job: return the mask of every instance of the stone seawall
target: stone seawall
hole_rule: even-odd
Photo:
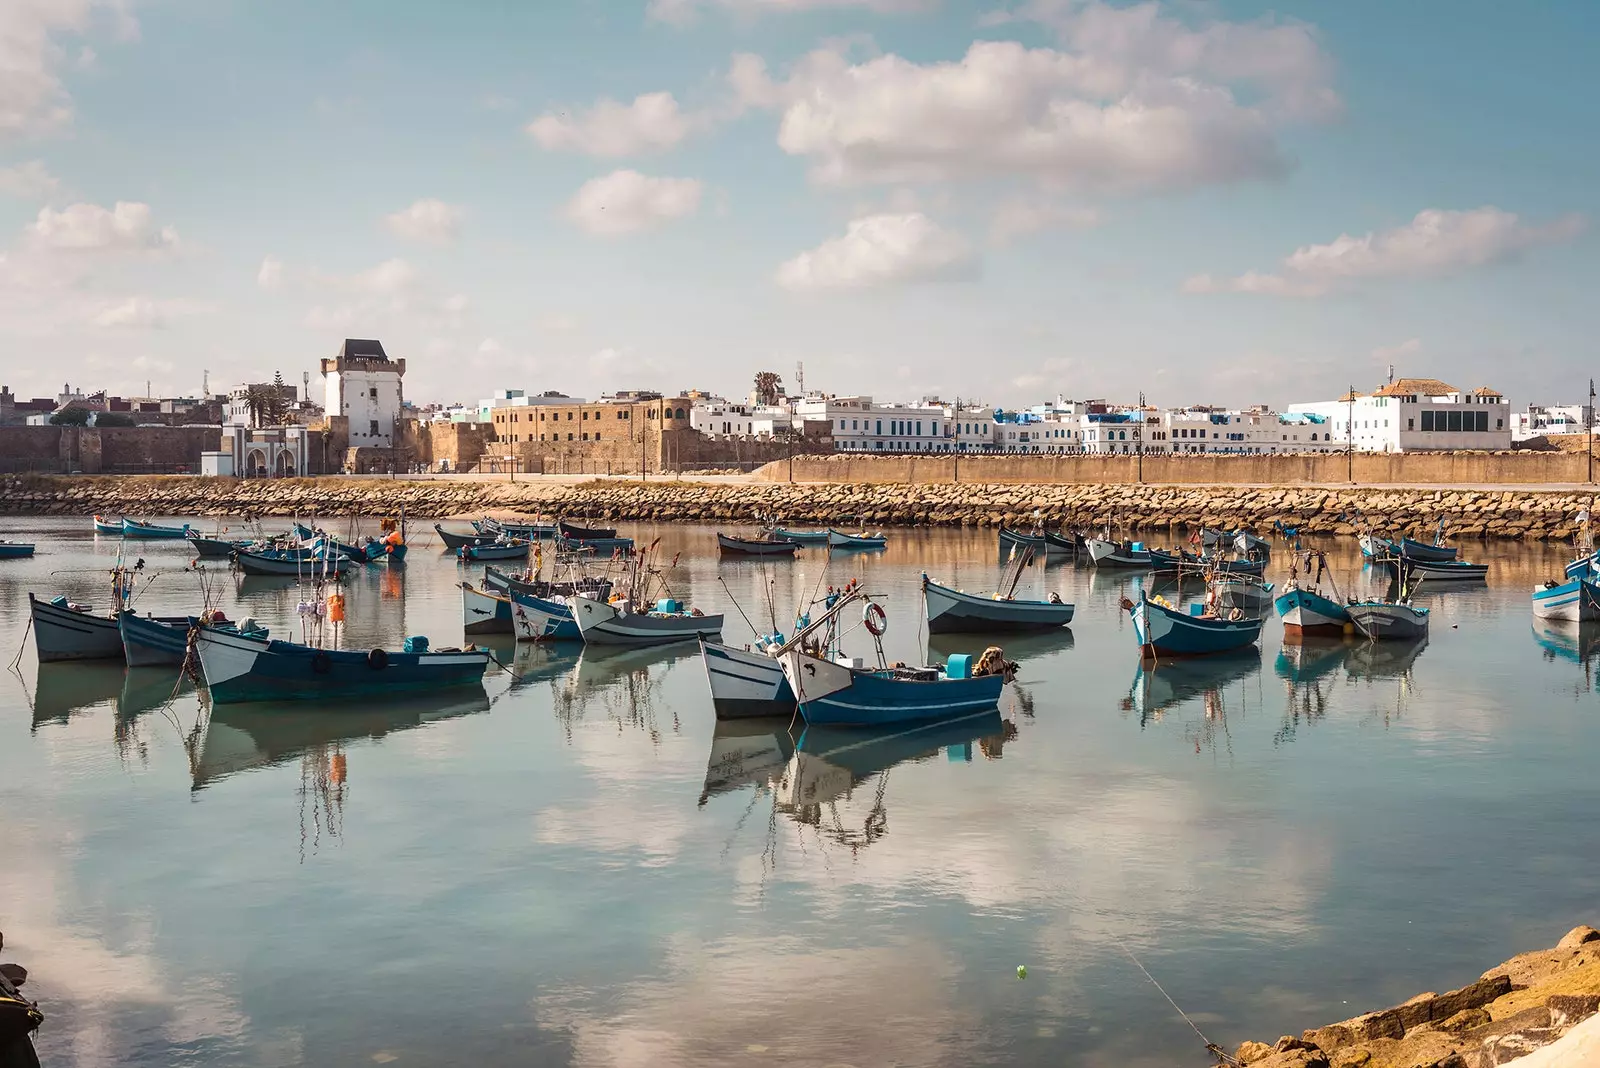
[[[1046,525],[1057,527],[1155,532],[1245,526],[1264,532],[1277,521],[1307,533],[1352,534],[1364,520],[1381,529],[1429,535],[1440,518],[1454,536],[1561,541],[1574,535],[1576,513],[1592,504],[1591,494],[1520,489],[1499,491],[1277,487],[1110,485],[875,485],[597,481],[579,484],[467,480],[305,479],[243,481],[192,477],[74,477],[0,476],[0,511],[8,514],[82,516],[92,513],[181,516],[269,515],[380,516],[404,510],[413,517],[475,516],[490,512],[555,515],[625,521],[699,522],[737,526],[768,518],[790,524],[830,524],[845,527]]]

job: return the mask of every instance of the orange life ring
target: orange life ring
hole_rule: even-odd
[[[863,611],[863,623],[867,630],[875,637],[880,637],[887,631],[887,616],[881,605],[869,601]]]

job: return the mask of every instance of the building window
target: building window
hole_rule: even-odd
[[[586,421],[589,419],[589,413],[586,409],[582,414],[582,419]]]
[[[585,441],[589,440],[589,436],[587,432],[584,432],[581,436],[581,440]]]
[[[676,419],[683,419],[687,417],[685,409],[681,408],[676,409]]]
[[[1487,432],[1488,428],[1488,415],[1487,411],[1479,411],[1475,413],[1475,430],[1478,432]]]
[[[568,431],[567,438],[568,441],[573,441],[574,437],[573,433],[569,432]]]
[[[374,387],[369,390],[369,396],[372,398],[376,398],[378,394],[376,387]]]
[[[1462,412],[1458,410],[1451,410],[1448,414],[1448,428],[1450,432],[1460,432],[1462,429]]]
[[[369,424],[369,436],[374,437],[379,436],[378,423],[376,420],[371,420]]]
[[[1407,431],[1414,430],[1415,424],[1415,418],[1408,418],[1407,423]]]
[[[1435,413],[1431,411],[1423,411],[1421,414],[1421,428],[1423,432],[1433,432],[1435,428],[1434,425],[1434,417]]]

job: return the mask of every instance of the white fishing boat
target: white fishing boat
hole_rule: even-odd
[[[701,658],[706,671],[716,716],[719,720],[792,715],[796,707],[794,692],[784,675],[781,664],[766,652],[755,650],[744,650],[702,639],[700,643]]]
[[[1408,640],[1428,635],[1429,609],[1403,602],[1367,601],[1349,604],[1348,611],[1352,622],[1358,632],[1373,640]]]
[[[1535,618],[1576,622],[1591,622],[1600,620],[1600,579],[1577,578],[1561,582],[1550,581],[1535,587],[1532,592],[1532,613]]]
[[[629,599],[621,598],[606,602],[581,597],[575,599],[574,616],[585,644],[646,646],[719,637],[724,619],[721,614],[709,615],[687,608],[673,598],[662,598],[649,608],[636,607]]]

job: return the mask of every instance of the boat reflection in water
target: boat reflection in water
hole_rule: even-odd
[[[1253,646],[1240,651],[1199,658],[1181,658],[1149,663],[1141,661],[1128,695],[1122,702],[1122,710],[1137,713],[1141,729],[1160,722],[1170,714],[1194,707],[1204,713],[1197,725],[1185,729],[1185,736],[1199,754],[1203,748],[1215,748],[1218,732],[1225,737],[1227,732],[1226,689],[1229,684],[1245,680],[1259,673],[1261,666],[1259,650]]]
[[[1600,624],[1534,619],[1532,627],[1534,637],[1546,661],[1565,660],[1582,666],[1584,682],[1582,690],[1600,690],[1600,683],[1593,668],[1600,659]]]
[[[480,639],[476,643],[491,648],[499,661],[509,666],[512,673],[511,689],[516,690],[547,682],[554,682],[564,679],[578,664],[582,647],[576,643],[527,642],[491,643]]]
[[[927,639],[931,663],[942,663],[951,654],[971,653],[976,658],[988,644],[1003,647],[1007,659],[1019,662],[1025,674],[1029,664],[1051,653],[1073,649],[1076,642],[1071,628],[1063,627],[1054,630],[1030,634],[1007,634],[986,638],[982,635],[944,634],[930,634]]]
[[[1407,677],[1415,660],[1427,646],[1428,638],[1424,636],[1410,641],[1356,641],[1351,643],[1345,656],[1345,667],[1349,678],[1370,680]]]
[[[1294,642],[1287,641],[1280,649],[1274,665],[1274,673],[1285,682],[1286,700],[1283,723],[1274,736],[1274,745],[1281,745],[1294,740],[1299,727],[1322,719],[1327,713],[1332,689],[1337,683],[1337,671],[1344,664],[1350,641],[1341,637],[1320,637],[1307,635]]]
[[[994,709],[956,720],[886,729],[829,728],[806,727],[781,775],[774,782],[775,810],[854,850],[867,846],[887,832],[886,790],[891,769],[903,763],[936,758],[943,749],[952,762],[971,762],[975,749],[988,759],[1000,759],[1005,743],[1016,736],[1016,726]],[[838,810],[839,803],[852,800],[855,789],[876,778],[870,810],[861,820],[859,830],[846,825]]]
[[[698,803],[703,808],[711,797],[731,792],[752,785],[758,792],[780,776],[794,753],[794,743],[789,732],[792,717],[765,717],[716,721],[703,789]]]
[[[671,719],[670,730],[676,734],[680,727],[677,709],[661,699],[661,686],[675,661],[698,656],[698,646],[691,642],[670,645],[638,647],[618,646],[584,646],[563,686],[555,694],[556,716],[570,732],[573,723],[597,707],[620,724],[642,728],[655,736],[661,731],[656,713],[658,705],[666,707]]]
[[[67,722],[72,714],[114,701],[123,688],[125,665],[118,661],[99,661],[48,662],[39,664],[34,693],[32,724],[34,731],[46,724]]]

